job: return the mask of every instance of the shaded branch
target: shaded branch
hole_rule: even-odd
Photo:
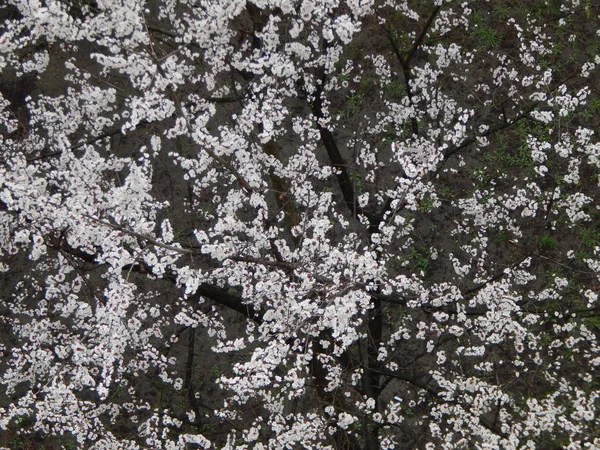
[[[121,225],[116,224],[96,218],[85,213],[83,216],[97,223],[102,224],[114,229],[135,237],[145,240],[149,242],[153,245],[158,247],[172,251],[183,254],[191,254],[195,252],[191,249],[177,247],[159,242],[154,238],[150,236],[133,231]]]
[[[117,128],[114,128],[96,137],[91,138],[86,141],[73,145],[68,148],[69,151],[77,150],[85,146],[93,144],[106,138],[115,136],[116,135],[122,134],[121,126]],[[57,151],[51,151],[50,153],[46,153],[42,152],[40,156],[26,158],[26,162],[33,162],[44,159],[59,156],[63,153],[63,150],[59,150]],[[150,123],[144,120],[140,121],[139,125],[146,125]],[[0,164],[7,164],[7,159],[0,159]]]
[[[440,167],[441,168],[448,158],[475,142],[476,142],[477,138],[489,137],[501,131],[514,125],[523,119],[537,107],[540,102],[535,102],[509,121],[505,121],[500,124],[490,128],[485,132],[468,138],[456,145],[448,148],[444,151],[444,160]]]
[[[289,198],[288,193],[290,189],[289,185],[285,179],[278,176],[272,167],[271,167],[268,175],[275,192],[275,199],[279,209],[285,212],[284,224],[290,233],[293,227],[299,224],[300,220],[296,205],[296,202]],[[263,150],[269,155],[270,155],[279,161],[281,160],[279,150],[277,145],[272,138],[270,141],[263,145]],[[298,239],[295,239],[295,243],[298,244]]]
[[[258,310],[249,304],[245,304],[243,299],[240,296],[231,294],[228,290],[206,283],[199,286],[196,293],[212,300],[219,304],[239,313],[259,324],[263,323],[263,314]]]
[[[262,323],[262,313],[251,305],[245,304],[243,299],[237,295],[233,295],[229,290],[207,283],[203,283],[194,292],[193,296],[203,296],[215,302],[215,303],[237,312],[258,323]],[[73,248],[63,241],[61,244],[60,249],[86,262],[97,264],[98,262],[97,255],[91,254],[79,249]],[[136,264],[129,264],[121,267],[122,271],[134,272],[146,275],[153,273],[151,268],[141,261]],[[176,286],[179,284],[176,276],[171,270],[167,270],[162,277],[165,280]],[[142,239],[147,239],[148,237],[140,235]],[[174,247],[173,249],[182,250]]]
[[[254,190],[252,188],[232,164],[222,158],[209,148],[203,147],[204,151],[232,174],[248,195],[252,194]],[[191,129],[190,122],[183,108],[179,99],[170,85],[169,84],[166,88],[170,94],[179,116],[185,119],[185,124],[190,134],[193,135],[193,130]],[[158,72],[167,79],[168,77],[162,68],[161,61],[154,58]]]
[[[397,45],[391,30],[385,27],[386,32],[394,53],[400,64],[403,72],[404,82],[408,98],[412,104],[413,95],[410,83],[411,77],[411,63],[419,48],[422,44],[429,30],[441,8],[441,6],[437,6],[430,15],[421,32],[404,58],[401,51]],[[418,135],[418,123],[416,118],[412,117],[410,120],[411,124],[411,130],[414,135]]]
[[[441,5],[434,8],[417,39],[415,41],[404,61],[407,66],[410,64],[418,49],[422,44],[432,24],[441,9]]]
[[[336,171],[337,180],[345,202],[352,215],[355,217],[359,214],[362,214],[362,210],[356,203],[354,188],[347,169],[347,166],[340,152],[335,139],[330,130],[322,126],[320,122],[324,117],[322,95],[326,77],[323,71],[321,79],[321,84],[319,85],[315,94],[315,98],[311,106],[313,114],[316,118],[317,126],[323,144],[327,152],[329,159]]]
[[[148,30],[157,33],[167,36],[173,39],[181,38],[178,34],[163,28],[153,25],[148,24],[147,27]],[[207,49],[203,47],[196,43],[192,42],[189,43],[184,45],[189,46],[196,48],[200,50],[205,50]]]
[[[394,372],[383,368],[381,369],[371,369],[387,376],[404,381],[418,388],[426,391],[434,397],[447,403],[452,403],[455,401],[443,399],[441,394],[445,391],[438,386],[431,385],[420,380],[413,374],[409,374],[401,372]],[[493,421],[482,415],[479,418],[479,422],[482,426],[498,436],[505,438],[507,437],[506,433],[502,432],[501,428]]]

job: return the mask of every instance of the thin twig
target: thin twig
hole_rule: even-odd
[[[191,249],[182,248],[173,246],[159,242],[154,238],[150,236],[133,231],[123,226],[99,219],[85,213],[83,216],[97,223],[105,225],[114,229],[135,237],[146,240],[155,246],[179,253],[184,254],[191,254],[195,251]]]

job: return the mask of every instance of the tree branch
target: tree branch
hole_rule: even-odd
[[[512,126],[524,118],[538,106],[540,102],[534,102],[510,121],[506,121],[489,129],[485,132],[466,139],[459,144],[448,148],[444,152],[444,160],[440,167],[444,165],[443,164],[449,157],[475,142],[476,142],[477,138],[485,137],[489,137],[503,130]]]
[[[73,145],[68,148],[70,151],[77,150],[87,145],[93,144],[106,138],[121,134],[122,134],[121,127],[117,127],[119,128],[114,128],[104,133],[99,136],[91,138],[84,142]],[[26,162],[33,162],[44,159],[59,156],[63,153],[63,150],[59,150],[57,151],[53,151],[49,153],[43,153],[39,156],[26,158]],[[7,159],[0,159],[0,164],[7,164]],[[139,123],[139,125],[146,125],[150,123],[144,120]]]
[[[411,63],[419,48],[422,44],[426,35],[434,20],[441,8],[441,6],[437,6],[432,12],[420,33],[405,57],[402,56],[402,53],[395,42],[391,29],[384,28],[386,31],[393,50],[401,66],[403,73],[405,87],[408,98],[412,104],[413,95],[410,83],[411,77]],[[412,117],[410,120],[413,135],[418,135],[418,123],[416,118]]]

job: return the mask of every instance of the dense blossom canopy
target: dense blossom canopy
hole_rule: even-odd
[[[10,0],[0,8],[0,351],[0,445],[17,448],[161,449],[220,448],[232,449],[600,448],[599,405],[600,140],[596,132],[600,119],[600,7],[586,0],[247,0]]]

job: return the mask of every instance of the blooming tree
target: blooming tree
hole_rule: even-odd
[[[0,11],[0,159],[1,383],[0,424],[3,445],[42,443],[49,448],[129,449],[225,448],[230,449],[599,448],[600,309],[597,303],[600,266],[599,194],[600,144],[596,131],[600,111],[598,6],[589,1],[213,0],[10,0]]]

